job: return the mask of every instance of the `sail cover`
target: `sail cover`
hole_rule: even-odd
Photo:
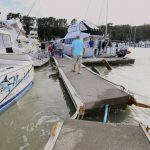
[[[92,29],[98,30],[99,28],[93,24],[89,22],[84,20],[85,21],[82,21],[83,24],[88,27]]]
[[[81,32],[90,33],[92,35],[99,35],[100,33],[100,31],[98,27],[97,27],[93,24],[87,21],[81,21],[80,24],[80,30]]]

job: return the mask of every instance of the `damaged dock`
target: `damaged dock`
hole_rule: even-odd
[[[45,148],[45,150],[93,150],[101,150],[99,149],[106,150],[149,150],[150,146],[150,143],[141,126],[122,125],[120,124],[105,124],[97,122],[86,121],[78,120],[65,120],[67,121],[57,123],[55,130],[51,130],[51,136]]]
[[[87,67],[83,66],[81,75],[76,73],[71,72],[73,64],[71,59],[67,57],[61,59],[57,57],[54,57],[54,60],[57,67],[60,75],[69,93],[76,108],[75,114],[69,119],[64,121],[58,122],[51,128],[50,137],[44,149],[45,150],[96,150],[102,149],[103,150],[149,150],[150,146],[149,138],[150,139],[149,131],[141,124],[138,126],[125,125],[117,124],[94,122],[90,121],[76,120],[76,118],[79,119],[78,115],[79,116],[83,114],[88,110],[93,110],[98,108],[102,108],[108,105],[115,108],[125,108],[128,103],[130,96],[126,92],[110,83],[106,80],[105,80],[100,76],[89,69]]]
[[[123,65],[134,64],[135,60],[136,59],[130,58],[125,57],[123,58],[116,57],[112,58],[91,58],[83,59],[83,64],[86,65],[103,65],[104,63],[103,59],[104,60],[106,61],[111,65]]]
[[[73,65],[73,64],[72,60],[66,57],[62,59],[58,58],[60,57],[55,57],[54,59],[59,71],[60,76],[61,76],[64,83],[76,107],[76,109],[81,109],[81,111],[86,110],[91,110],[103,108],[107,103],[112,108],[124,108],[128,105],[129,95],[119,87],[117,87],[102,78],[97,74],[92,71],[88,68],[84,66],[83,65],[81,74],[77,74],[76,72],[71,72]]]

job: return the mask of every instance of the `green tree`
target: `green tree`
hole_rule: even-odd
[[[34,17],[24,16],[23,17],[23,22],[22,20],[24,31],[25,29],[27,36],[29,34],[30,30],[30,26],[32,26],[35,18]]]
[[[10,12],[7,16],[7,20],[19,18],[20,20],[21,21],[22,21],[22,17],[20,13],[12,13]]]

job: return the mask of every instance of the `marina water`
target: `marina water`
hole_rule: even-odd
[[[38,150],[43,149],[49,137],[50,128],[54,123],[54,122],[68,118],[75,112],[75,109],[68,94],[61,81],[56,74],[51,76],[53,72],[48,65],[41,68],[35,70],[35,75],[34,84],[31,90],[23,97],[16,103],[5,111],[0,114],[0,134],[1,132],[0,141],[0,150]],[[97,67],[100,71],[102,76],[111,81],[115,83],[123,85],[126,89],[132,91],[137,99],[139,101],[150,105],[150,55],[150,49],[137,48],[132,50],[132,54],[128,56],[136,59],[135,64],[131,65],[121,66],[117,67],[113,67],[113,70],[109,72],[105,67]],[[150,125],[150,109],[135,107],[137,106],[128,106],[126,110],[112,112],[110,115],[110,122],[118,122],[124,124],[130,124],[137,125],[137,121],[143,122],[145,124]]]

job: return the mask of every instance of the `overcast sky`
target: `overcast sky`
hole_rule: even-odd
[[[105,24],[106,20],[106,6],[107,0],[37,0],[36,4],[35,4],[30,16],[43,17],[47,17],[51,16],[57,18],[64,18],[68,19],[68,23],[70,23],[70,19],[77,18],[78,21],[85,19],[97,25],[101,24]],[[112,22],[114,25],[117,24],[128,24],[135,25],[150,24],[150,0],[108,0],[109,2],[108,17],[108,22]],[[7,14],[10,12],[14,13],[19,12],[23,15],[29,14],[28,13],[31,8],[31,6],[35,0],[0,0],[0,13],[1,11],[0,19],[5,19]]]

